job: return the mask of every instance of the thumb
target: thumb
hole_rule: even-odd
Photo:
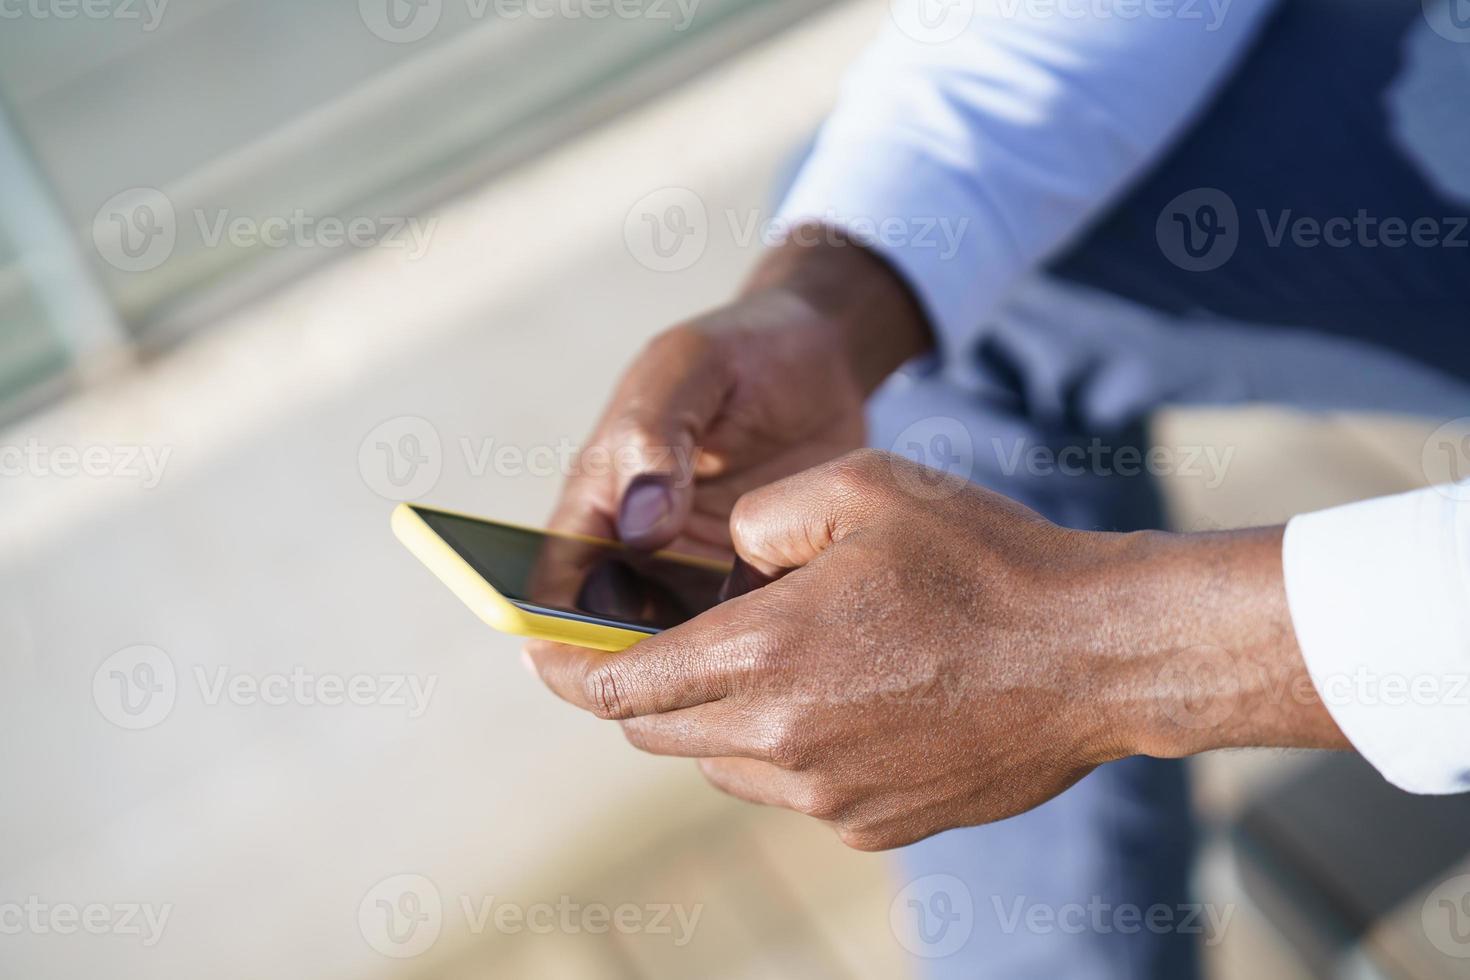
[[[869,523],[879,504],[889,470],[883,454],[864,449],[748,493],[738,500],[731,517],[731,535],[738,559],[768,581],[808,563],[845,536]],[[748,577],[749,571],[737,568]]]

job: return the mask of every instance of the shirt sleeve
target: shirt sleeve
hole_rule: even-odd
[[[1109,0],[894,0],[884,30],[847,74],[839,98],[777,216],[787,224],[813,219],[838,228],[882,254],[914,290],[934,329],[941,354],[953,354],[977,340],[982,325],[1016,280],[1056,253],[1160,154],[1225,78],[1276,0],[1175,0],[1146,4]]]
[[[1285,585],[1294,628],[1315,688],[1346,738],[1388,780],[1408,792],[1442,794],[1470,791],[1470,482],[1363,502],[1295,518],[1287,526],[1283,551]]]

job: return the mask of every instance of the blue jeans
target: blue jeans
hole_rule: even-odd
[[[873,444],[954,469],[1069,526],[1124,530],[1163,526],[1156,492],[1147,475],[1120,475],[1121,466],[1092,465],[1064,474],[1055,462],[1101,439],[1111,460],[1143,444],[1147,415],[1162,404],[1266,401],[1312,409],[1373,409],[1449,417],[1470,415],[1470,156],[1445,135],[1470,132],[1470,107],[1453,97],[1470,77],[1470,45],[1457,45],[1430,30],[1418,0],[1286,0],[1234,77],[1189,133],[1085,237],[1018,293],[960,361],[907,372],[881,390],[870,407]],[[1193,836],[1184,768],[1179,763],[1137,758],[1104,766],[1050,803],[999,824],[950,832],[907,848],[898,856],[905,883],[939,881],[943,895],[922,897],[912,908],[929,925],[935,957],[918,950],[914,965],[926,977],[1189,979],[1197,975],[1198,932],[1128,928],[1115,910],[1187,903]],[[1387,244],[1388,218],[1431,221],[1433,233],[1399,245]],[[1292,231],[1302,219],[1347,231],[1332,242]]]

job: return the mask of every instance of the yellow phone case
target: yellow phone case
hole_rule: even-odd
[[[485,623],[502,632],[611,652],[620,651],[652,635],[646,632],[536,613],[520,608],[500,593],[423,520],[409,504],[399,504],[392,513],[391,524],[395,536]],[[662,554],[677,560],[728,571],[727,565],[690,556]],[[605,544],[594,538],[528,528],[524,529]],[[473,520],[484,520],[473,515],[437,508],[424,508]]]

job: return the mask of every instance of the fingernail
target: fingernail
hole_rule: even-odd
[[[656,532],[660,524],[673,513],[674,504],[670,477],[659,474],[643,474],[633,480],[625,492],[619,513],[618,532],[623,541],[632,544],[638,544]]]
[[[521,661],[525,669],[530,675],[539,679],[539,673],[533,660],[528,651],[522,649],[521,656]]]

